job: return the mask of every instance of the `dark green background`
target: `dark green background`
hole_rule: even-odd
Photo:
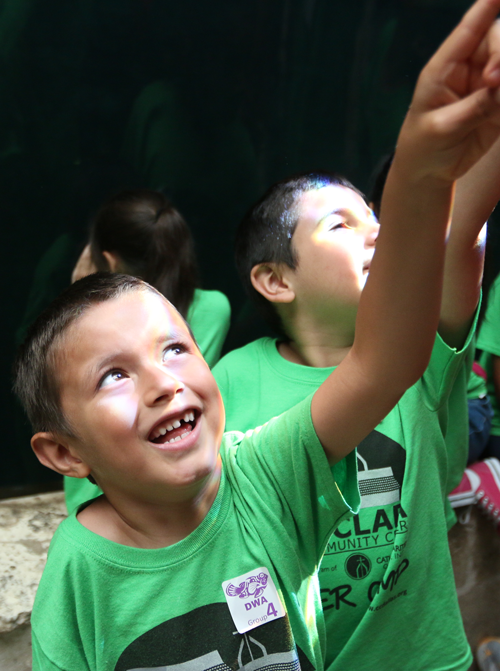
[[[165,189],[188,219],[196,238],[205,287],[221,289],[231,298],[235,323],[228,346],[238,345],[258,331],[245,321],[244,301],[232,264],[232,234],[247,206],[272,182],[296,170],[327,168],[344,172],[360,189],[368,190],[371,173],[383,155],[392,149],[420,69],[469,4],[467,0],[164,0],[3,0],[0,4],[0,172],[3,273],[0,495],[19,493],[38,486],[49,487],[54,475],[38,466],[28,447],[29,432],[10,390],[10,368],[20,327],[43,302],[69,282],[70,270],[84,241],[89,217],[101,200],[118,188],[140,186]]]

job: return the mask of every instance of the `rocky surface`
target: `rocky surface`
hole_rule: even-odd
[[[9,632],[0,635],[0,669],[3,671],[31,671],[32,667],[31,658],[32,649],[31,648],[31,628],[29,624],[24,624]]]
[[[46,560],[48,546],[58,525],[66,516],[63,492],[56,492],[37,496],[0,500],[0,634],[11,632],[29,621],[36,591]]]

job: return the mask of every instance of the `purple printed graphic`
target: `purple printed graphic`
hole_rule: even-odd
[[[233,584],[229,584],[226,589],[227,596],[237,596],[241,599],[252,597],[259,597],[264,591],[267,585],[268,575],[262,572],[255,576],[251,576],[241,583],[236,588]]]

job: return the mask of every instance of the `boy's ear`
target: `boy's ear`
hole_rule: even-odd
[[[32,437],[31,442],[32,448],[40,462],[45,466],[63,475],[80,478],[85,478],[90,474],[91,470],[89,466],[79,458],[72,447],[71,447],[60,438],[49,432],[39,432]]]
[[[283,272],[283,268],[281,264],[268,263],[266,264],[259,264],[253,267],[250,274],[251,281],[254,288],[270,302],[281,303],[289,303],[293,301],[295,297],[295,293],[287,272]]]
[[[121,266],[121,260],[118,254],[114,253],[116,252],[103,251],[102,254],[106,260],[109,267],[109,271],[113,273],[118,271]]]

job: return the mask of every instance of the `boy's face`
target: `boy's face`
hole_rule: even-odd
[[[221,397],[213,376],[180,317],[165,300],[150,291],[135,291],[90,308],[69,330],[57,358],[62,409],[78,436],[69,440],[80,458],[90,467],[94,476],[103,489],[132,493],[136,491],[146,496],[178,499],[188,497],[205,483],[216,468],[224,421],[224,412]]]
[[[355,315],[362,290],[367,278],[379,229],[379,225],[370,209],[357,193],[343,186],[331,185],[303,194],[299,202],[299,219],[292,241],[298,255],[298,265],[294,272],[293,287],[299,302],[325,315],[340,316],[340,310]]]

